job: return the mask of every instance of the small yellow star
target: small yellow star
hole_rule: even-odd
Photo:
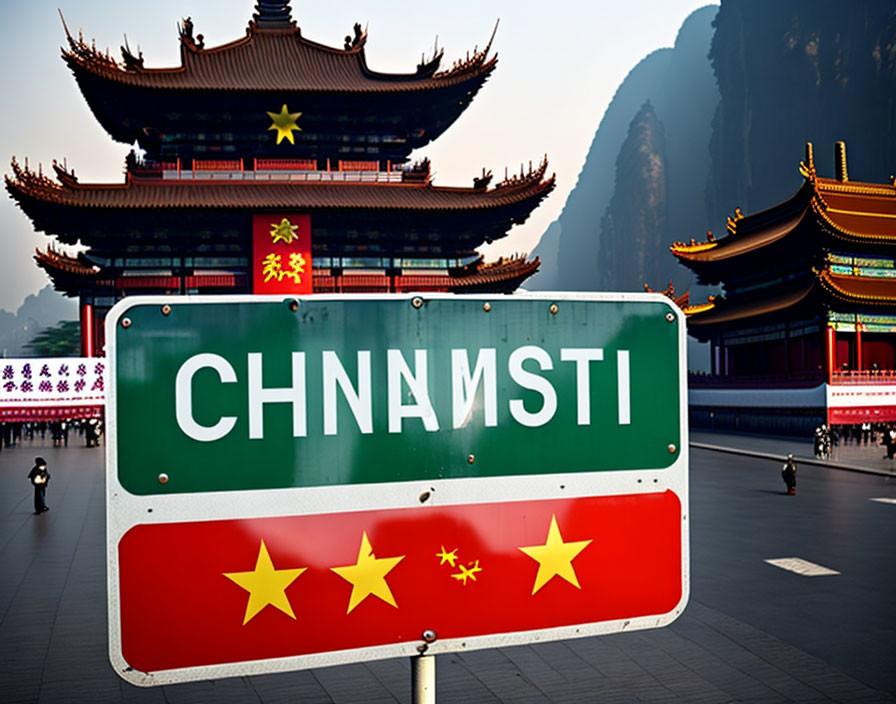
[[[447,563],[453,568],[457,559],[457,549],[452,550],[451,552],[447,552],[444,546],[441,546],[441,552],[436,554],[436,557],[440,558],[440,565]]]
[[[264,542],[261,542],[255,569],[247,572],[224,573],[224,575],[250,593],[245,613],[243,626],[269,604],[275,607],[294,619],[296,618],[284,590],[307,568],[275,570]]]
[[[482,568],[479,565],[479,560],[476,560],[474,563],[470,563],[468,567],[459,564],[460,573],[452,574],[451,576],[456,579],[463,582],[463,585],[466,586],[468,578],[475,582],[477,579],[475,575],[478,572],[482,572]]]
[[[376,559],[366,532],[363,532],[357,562],[353,565],[331,568],[335,572],[344,579],[352,584],[352,591],[347,611],[348,614],[369,595],[374,595],[394,607],[398,608],[396,602],[384,577],[405,557],[403,556]]]
[[[543,586],[555,576],[561,577],[577,588],[581,588],[571,561],[590,544],[591,540],[564,543],[557,524],[556,518],[553,514],[545,545],[517,548],[527,555],[537,561],[539,565],[532,593],[533,595]]]
[[[270,234],[272,238],[272,245],[282,241],[287,244],[291,244],[293,239],[297,237],[296,233],[298,229],[298,225],[293,225],[287,218],[283,218],[279,224],[271,223],[271,229]]]
[[[292,132],[295,130],[302,131],[295,121],[303,114],[301,112],[293,113],[288,112],[286,104],[283,104],[280,113],[267,112],[273,123],[267,130],[277,130],[277,138],[276,143],[278,146],[285,137],[291,144],[295,144]]]

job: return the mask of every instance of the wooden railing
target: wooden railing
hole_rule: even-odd
[[[313,159],[268,159],[258,158],[254,160],[254,167],[256,171],[262,170],[311,171],[317,170],[317,161]]]
[[[831,383],[843,385],[864,385],[887,384],[896,384],[896,370],[835,370],[832,374]]]
[[[194,160],[192,165],[193,171],[242,171],[242,160]]]

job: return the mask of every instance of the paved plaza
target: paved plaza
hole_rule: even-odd
[[[439,656],[436,661],[438,702],[896,702],[896,670],[891,664],[896,645],[896,607],[891,596],[896,575],[892,538],[896,533],[896,479],[801,464],[797,496],[784,496],[779,461],[694,448],[691,457],[691,600],[682,617],[665,629]],[[83,448],[75,439],[69,448],[23,445],[0,453],[0,702],[215,702],[411,702],[410,663],[405,658],[292,673],[141,689],[121,681],[107,662],[103,448]],[[810,442],[695,433],[692,442],[738,447],[758,453],[812,455]],[[47,458],[52,476],[47,497],[50,512],[34,516],[27,475],[36,454]],[[766,558],[808,559],[840,573],[834,576],[807,577],[766,563]],[[838,459],[848,465],[878,467],[881,448],[859,446]]]

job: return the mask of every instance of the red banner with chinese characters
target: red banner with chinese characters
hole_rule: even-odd
[[[384,644],[419,641],[424,630],[434,629],[441,640],[583,624],[670,613],[682,598],[681,502],[673,491],[644,494],[440,506],[299,516],[135,525],[119,542],[121,651],[130,667],[146,672],[330,652]]]
[[[311,224],[309,214],[277,214],[254,214],[253,219],[252,283],[252,294],[306,294],[312,292]]]

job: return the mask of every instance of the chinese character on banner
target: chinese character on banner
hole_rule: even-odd
[[[310,214],[273,213],[253,216],[252,292],[256,294],[306,294],[312,292],[311,243],[311,231]]]

